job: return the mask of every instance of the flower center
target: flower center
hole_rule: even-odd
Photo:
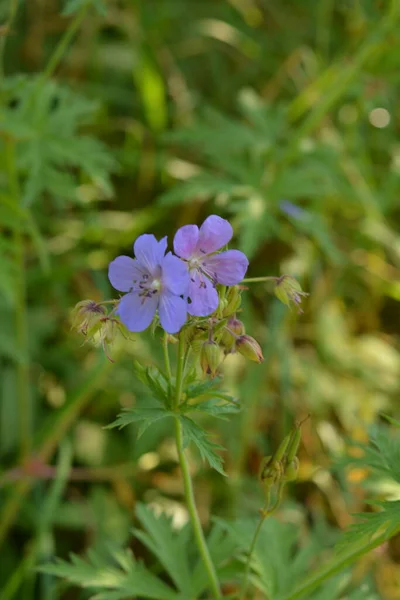
[[[139,294],[142,298],[142,302],[147,298],[149,298],[160,292],[162,285],[160,278],[153,278],[149,275],[145,273],[143,275],[138,287],[139,287]]]
[[[201,265],[201,260],[198,258],[191,258],[188,263],[189,269],[190,270],[195,269],[193,270],[197,270],[200,269]]]
[[[160,291],[161,287],[161,281],[158,279],[154,279],[152,282],[151,286],[154,291]]]

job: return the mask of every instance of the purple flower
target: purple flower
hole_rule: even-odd
[[[125,256],[120,256],[110,263],[108,275],[111,283],[115,289],[124,292],[128,292],[120,301],[117,312],[121,320],[131,332],[137,332],[145,330],[151,323],[158,308],[161,325],[165,331],[172,334],[178,332],[186,321],[187,305],[185,300],[179,296],[187,294],[188,284],[188,274],[185,265],[175,256],[170,252],[165,255],[167,244],[167,236],[159,242],[153,235],[145,234],[138,237],[134,244],[134,252],[136,259]]]
[[[195,225],[187,225],[180,228],[177,232],[174,239],[174,250],[177,255],[186,261],[190,276],[188,295],[188,312],[195,316],[206,316],[214,312],[218,306],[218,294],[215,288],[217,283],[229,286],[236,285],[244,278],[248,265],[248,261],[245,255],[237,250],[228,250],[218,254],[215,253],[229,242],[233,234],[232,228],[228,221],[216,215],[211,215],[205,220],[200,229]]]

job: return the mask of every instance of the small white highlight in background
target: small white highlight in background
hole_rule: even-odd
[[[377,128],[383,128],[387,127],[390,122],[390,113],[384,108],[374,108],[369,114],[369,120],[372,125]]]

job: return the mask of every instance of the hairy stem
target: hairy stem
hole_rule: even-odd
[[[175,438],[182,475],[184,487],[185,498],[191,521],[196,543],[208,575],[210,586],[212,590],[214,600],[221,598],[221,592],[216,571],[209,552],[200,521],[196,506],[192,482],[188,463],[184,449],[182,425],[177,415],[175,422]],[[184,340],[182,334],[179,336],[178,357],[177,370],[175,390],[174,407],[177,410],[181,401],[182,395],[185,358],[186,357]]]
[[[167,377],[169,381],[171,383],[172,375],[170,361],[169,357],[168,344],[168,335],[165,331],[163,338],[163,349],[165,368]]]
[[[177,417],[175,420],[175,437],[182,474],[183,479],[186,503],[189,512],[196,543],[201,556],[208,575],[210,586],[213,592],[213,597],[216,600],[221,597],[221,592],[216,571],[207,546],[200,520],[196,507],[192,482],[187,459],[184,451],[183,442],[183,435],[181,423]]]
[[[182,398],[183,381],[184,377],[185,353],[185,347],[184,340],[182,334],[179,335],[178,355],[178,359],[176,376],[175,389],[174,408],[176,409],[178,408]]]
[[[267,512],[269,502],[267,502],[265,506],[261,513],[261,517],[258,524],[253,537],[248,554],[241,592],[240,596],[240,600],[244,600],[246,596],[249,580],[250,569],[252,556],[256,545],[257,540],[263,524],[267,516]]]
[[[266,496],[266,502],[263,509],[260,510],[261,517],[254,534],[248,554],[241,592],[239,600],[245,600],[246,594],[248,587],[251,561],[258,537],[261,531],[262,526],[265,520],[271,516],[279,506],[281,501],[284,485],[282,482],[278,488],[276,500],[272,508],[269,508],[270,502],[270,489],[267,487]]]

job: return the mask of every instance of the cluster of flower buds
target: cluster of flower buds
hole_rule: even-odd
[[[273,456],[268,456],[263,459],[260,466],[259,475],[259,479],[265,491],[267,497],[269,497],[272,486],[278,486],[278,497],[280,500],[281,491],[286,483],[297,480],[299,468],[299,462],[297,454],[301,438],[301,426],[304,421],[294,425],[292,430],[283,440]]]
[[[246,334],[244,324],[237,318],[236,311],[240,309],[241,301],[241,293],[245,288],[238,286],[226,288],[219,286],[220,299],[217,311],[209,318],[204,320],[192,319],[184,329],[185,340],[195,354],[199,354],[200,365],[204,374],[213,377],[217,375],[220,367],[227,356],[236,352],[253,361],[260,363],[264,360],[260,346],[254,338]]]
[[[85,336],[85,342],[90,341],[96,346],[101,345],[108,359],[112,362],[108,350],[110,346],[115,340],[118,333],[122,333],[126,338],[126,331],[124,326],[119,319],[116,319],[113,315],[115,306],[109,314],[103,303],[98,303],[92,300],[85,300],[78,303],[74,308],[71,315],[72,328]]]

